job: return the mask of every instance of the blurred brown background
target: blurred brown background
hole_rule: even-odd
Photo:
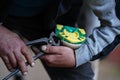
[[[115,48],[115,50],[111,52],[111,54],[104,59],[100,61],[99,68],[99,77],[98,75],[99,80],[120,80],[120,44],[119,46]]]

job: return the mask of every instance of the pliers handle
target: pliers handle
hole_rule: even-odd
[[[25,43],[27,46],[32,45],[32,46],[36,44],[40,45],[41,46],[47,44],[45,45],[50,45],[59,46],[60,44],[60,39],[57,37],[56,36],[54,32],[51,33],[49,38],[46,37],[35,40],[26,42]],[[19,68],[17,68],[12,71],[12,72],[2,79],[3,80],[7,80],[13,76],[20,71]],[[45,53],[41,52],[43,51],[41,51],[32,58],[35,60],[36,60]],[[30,65],[28,64],[30,63],[26,62],[26,66]]]

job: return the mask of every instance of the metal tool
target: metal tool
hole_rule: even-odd
[[[32,45],[30,46],[37,44],[37,45],[41,45],[41,46],[46,44],[47,45],[59,46],[60,44],[60,39],[59,41],[58,36],[57,38],[54,32],[51,33],[49,38],[46,37],[35,40],[26,42],[25,43],[27,46]],[[13,76],[20,71],[19,68],[17,68],[12,71],[12,72],[2,79],[3,80],[7,80]],[[34,59],[35,60],[36,60],[41,56],[44,54],[41,50],[40,52],[33,57]],[[30,65],[28,64],[30,63],[26,62],[26,66]]]
[[[56,25],[56,31],[55,29],[56,34],[53,32],[51,33],[49,38],[46,37],[31,41],[26,42],[25,44],[29,46],[30,45],[40,45],[38,46],[42,45],[40,46],[45,45],[51,45],[55,46],[64,45],[70,47],[74,49],[79,48],[81,45],[82,44],[85,42],[86,38],[86,31],[85,33],[84,29],[75,28],[68,26],[60,25]],[[14,69],[10,74],[9,74],[4,78],[1,80],[7,80],[11,77],[13,76],[20,71],[19,68]],[[40,57],[40,56],[44,54],[41,50],[38,54],[33,57],[35,61],[36,60]],[[26,63],[27,67],[29,65],[27,61]]]

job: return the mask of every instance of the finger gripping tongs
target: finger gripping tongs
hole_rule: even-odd
[[[44,45],[48,45],[59,46],[60,45],[60,41],[58,37],[56,36],[54,32],[52,32],[49,37],[50,38],[44,37],[36,40],[30,41],[25,42],[25,43],[27,46],[32,45],[30,46],[35,45],[39,44],[39,46],[42,45],[40,46]],[[19,68],[14,69],[10,74],[9,74],[2,79],[3,80],[7,80],[13,76],[20,71]],[[35,60],[36,60],[41,56],[44,54],[41,50],[40,52],[33,57],[34,59]],[[30,63],[26,62],[26,66],[30,65],[28,64]]]

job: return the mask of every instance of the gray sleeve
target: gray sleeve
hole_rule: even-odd
[[[115,10],[115,1],[113,0],[86,0],[87,4],[85,5],[88,5],[93,11],[100,21],[100,27],[95,28],[90,36],[88,36],[86,41],[85,44],[83,44],[80,48],[75,50],[76,60],[76,67],[85,63],[91,60],[95,57],[96,59],[102,57],[104,55],[104,51],[107,54],[108,53],[113,50],[113,49],[116,45],[114,47],[114,44],[116,44],[115,41],[116,36],[120,35],[120,22],[118,18],[116,17]],[[100,55],[102,56],[94,57],[98,55]],[[112,45],[113,48],[111,48]],[[110,50],[107,50],[108,49]]]

